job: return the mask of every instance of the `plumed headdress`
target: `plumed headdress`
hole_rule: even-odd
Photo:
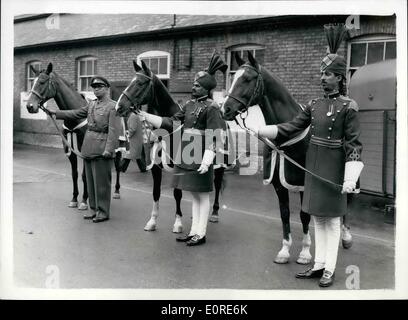
[[[324,29],[328,43],[329,47],[329,52],[326,56],[321,63],[321,72],[328,71],[341,75],[345,77],[346,75],[346,60],[341,56],[336,53],[342,41],[345,37],[347,33],[347,30],[344,24],[330,24],[328,25],[324,25]]]
[[[226,71],[228,66],[227,66],[221,58],[219,54],[217,54],[214,50],[209,66],[205,71],[201,71],[197,73],[194,79],[194,81],[196,81],[200,83],[200,85],[208,90],[211,90],[215,88],[217,84],[216,80],[214,75],[217,70],[224,72]]]

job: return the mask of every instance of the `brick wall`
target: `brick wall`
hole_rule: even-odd
[[[265,46],[264,67],[271,71],[279,77],[297,101],[304,103],[317,96],[321,95],[319,69],[321,60],[324,56],[326,51],[326,41],[323,31],[323,25],[319,19],[315,24],[311,23],[280,27],[264,25],[258,28],[246,29],[237,28],[233,29],[227,28],[221,31],[203,32],[192,35],[179,36],[173,39],[168,37],[149,40],[139,40],[135,37],[131,40],[122,40],[106,42],[102,44],[60,46],[32,49],[26,51],[16,52],[14,63],[14,136],[15,142],[34,142],[36,137],[41,137],[41,144],[55,144],[60,145],[60,140],[55,135],[55,129],[49,120],[29,120],[20,118],[20,92],[25,91],[26,71],[26,63],[33,60],[38,60],[42,61],[44,69],[49,61],[53,62],[55,72],[76,86],[76,60],[82,56],[89,55],[95,56],[98,60],[97,64],[98,74],[104,75],[111,81],[130,81],[134,72],[131,59],[136,59],[137,55],[146,51],[155,50],[165,51],[171,53],[169,89],[175,100],[182,103],[190,97],[191,86],[195,73],[207,67],[212,51],[217,50],[226,60],[228,48],[236,45],[249,44],[256,44]],[[361,30],[352,33],[352,37],[368,34],[381,33],[395,34],[395,17],[379,17],[373,18],[361,17]],[[219,72],[217,76],[218,85],[216,90],[222,90],[225,86],[225,77]],[[348,45],[344,44],[340,51],[344,56]],[[191,51],[191,60],[187,58]],[[174,58],[174,51],[179,55]]]

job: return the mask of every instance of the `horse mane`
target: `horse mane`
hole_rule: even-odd
[[[259,66],[261,75],[262,75],[264,84],[264,92],[263,97],[259,104],[264,115],[267,124],[275,124],[292,120],[301,110],[301,108],[292,95],[279,78],[274,74],[262,66]]]
[[[51,74],[56,80],[56,81],[62,83],[69,91],[67,92],[68,96],[64,99],[63,95],[61,91],[61,86],[59,86],[60,90],[57,90],[56,96],[54,98],[59,108],[63,110],[70,110],[77,109],[83,106],[87,103],[86,99],[81,95],[81,93],[76,90],[67,80],[60,76],[53,70],[49,75],[51,78]]]
[[[152,112],[158,114],[158,115],[167,117],[171,116],[180,110],[179,106],[174,100],[170,94],[167,88],[163,83],[156,75],[152,73],[152,79],[153,83],[154,91],[153,103],[149,103],[148,108],[148,112]]]

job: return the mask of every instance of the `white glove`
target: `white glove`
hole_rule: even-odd
[[[347,161],[345,165],[345,168],[344,181],[341,193],[349,193],[353,192],[356,186],[356,183],[359,177],[364,166],[364,164],[360,161]]]
[[[206,149],[203,156],[202,162],[198,170],[197,171],[201,174],[207,173],[208,169],[213,162],[215,155],[215,154],[212,150]]]
[[[278,127],[275,125],[269,125],[259,128],[258,133],[258,135],[274,140],[278,134]]]
[[[141,121],[146,121],[152,125],[156,128],[160,128],[162,123],[162,117],[151,114],[144,111],[140,111],[138,112],[137,113]]]

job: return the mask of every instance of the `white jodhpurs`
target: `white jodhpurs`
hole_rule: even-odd
[[[206,232],[210,210],[210,196],[209,192],[191,192],[193,198],[192,211],[192,224],[191,229],[189,235],[193,236],[194,235],[198,235],[201,240],[206,234]]]
[[[315,263],[313,269],[315,270],[324,268],[324,269],[333,273],[335,269],[336,265],[341,231],[340,224],[341,226],[341,217],[321,217],[313,216],[314,220],[315,232]]]

